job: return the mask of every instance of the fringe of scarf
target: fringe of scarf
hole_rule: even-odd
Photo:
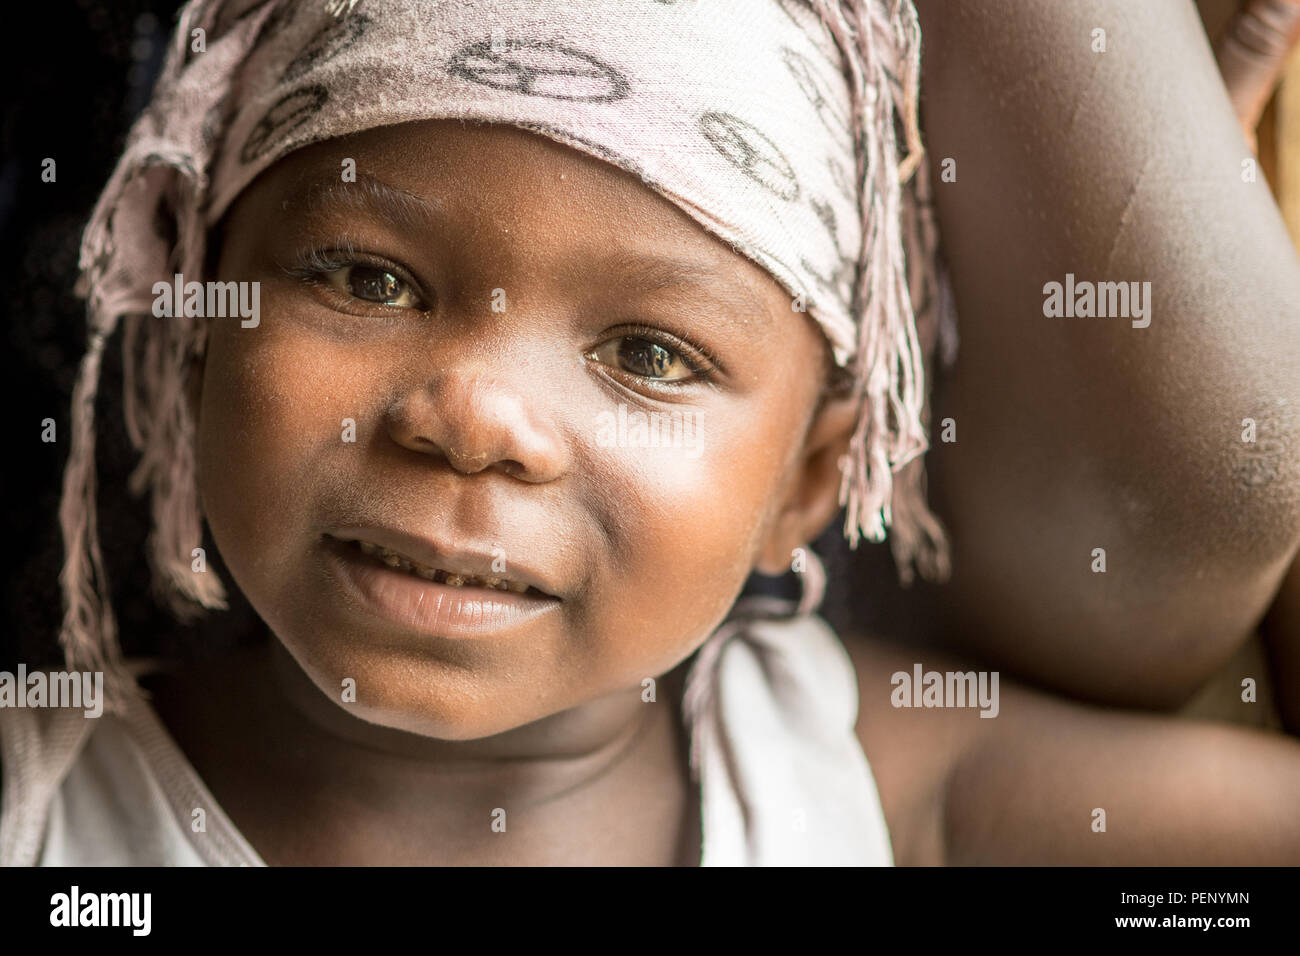
[[[100,197],[82,239],[76,293],[87,299],[88,346],[74,385],[71,414],[71,441],[58,515],[66,554],[60,576],[65,611],[58,639],[69,669],[104,672],[107,710],[121,714],[128,694],[144,695],[123,660],[98,531],[95,449],[95,409],[104,349],[120,323],[123,328],[124,424],[133,447],[142,455],[127,484],[134,496],[150,490],[152,525],[148,545],[154,595],[185,621],[204,610],[227,608],[224,587],[214,572],[195,573],[190,557],[203,540],[193,448],[196,429],[186,394],[190,362],[202,354],[206,333],[205,320],[180,316],[160,321],[152,316],[152,296],[141,291],[150,279],[166,279],[175,271],[194,276],[202,271],[206,240],[203,210],[208,171],[196,168],[191,146],[170,140],[163,119],[181,102],[186,109],[213,109],[223,98],[234,75],[220,66],[234,59],[262,18],[240,24],[239,35],[224,52],[215,47],[223,4],[197,2],[183,7],[150,105],[132,127],[126,151]],[[133,274],[120,246],[132,239],[121,235],[120,209],[133,203],[149,213],[167,216],[176,229],[164,275],[145,277]],[[194,55],[208,57],[224,84],[181,84],[182,74]],[[209,49],[203,54],[190,53],[191,30],[204,28]],[[148,227],[143,221],[132,221],[132,228]]]
[[[853,101],[853,134],[856,140],[864,238],[854,296],[859,336],[852,367],[861,404],[848,455],[842,461],[841,506],[846,506],[845,533],[854,549],[862,536],[879,543],[893,529],[891,545],[902,584],[912,583],[914,564],[928,580],[943,581],[950,577],[951,547],[944,527],[927,505],[923,456],[928,447],[929,406],[926,383],[936,342],[942,337],[946,363],[956,356],[955,320],[939,260],[938,234],[929,198],[930,179],[918,125],[921,31],[911,0],[809,0],[844,54]],[[900,161],[896,121],[900,122],[907,152]]]

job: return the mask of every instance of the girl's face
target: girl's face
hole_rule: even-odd
[[[198,462],[202,503],[215,541],[240,589],[323,694],[370,722],[451,741],[488,737],[617,693],[633,693],[686,658],[723,620],[753,567],[778,574],[832,516],[853,411],[845,399],[821,399],[828,352],[822,333],[775,280],[626,172],[519,128],[428,121],[378,129],[298,150],[262,175],[233,205],[224,228],[216,279],[260,283],[261,323],[245,329],[238,318],[213,320],[199,394]],[[502,580],[494,588],[449,580],[434,570]],[[426,566],[387,567],[374,544]]]

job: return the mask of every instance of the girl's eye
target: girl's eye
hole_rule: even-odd
[[[400,268],[378,261],[366,261],[346,236],[337,240],[337,249],[312,243],[296,251],[286,263],[280,263],[281,270],[288,276],[345,299],[351,299],[392,308],[426,310],[427,306]]]
[[[422,308],[420,300],[406,282],[386,268],[362,263],[353,263],[319,273],[324,281],[335,289],[368,302],[401,308]]]
[[[703,377],[701,368],[677,350],[665,344],[638,335],[625,335],[608,341],[589,353],[591,357],[635,375],[661,382],[674,382]]]

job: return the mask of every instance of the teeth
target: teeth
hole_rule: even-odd
[[[355,542],[363,553],[375,557],[389,567],[414,574],[426,580],[440,582],[452,587],[470,586],[522,594],[528,590],[528,585],[510,581],[494,576],[484,576],[455,574],[414,562],[395,551],[369,542],[359,540]]]

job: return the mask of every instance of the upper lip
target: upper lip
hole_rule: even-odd
[[[418,563],[462,576],[492,577],[528,585],[548,597],[555,597],[554,586],[538,571],[517,562],[509,549],[497,546],[498,554],[493,554],[492,549],[470,548],[455,548],[435,539],[392,528],[357,526],[337,529],[329,532],[329,536],[345,542],[365,541],[394,551]],[[506,570],[502,572],[493,571],[493,563],[504,556]]]

